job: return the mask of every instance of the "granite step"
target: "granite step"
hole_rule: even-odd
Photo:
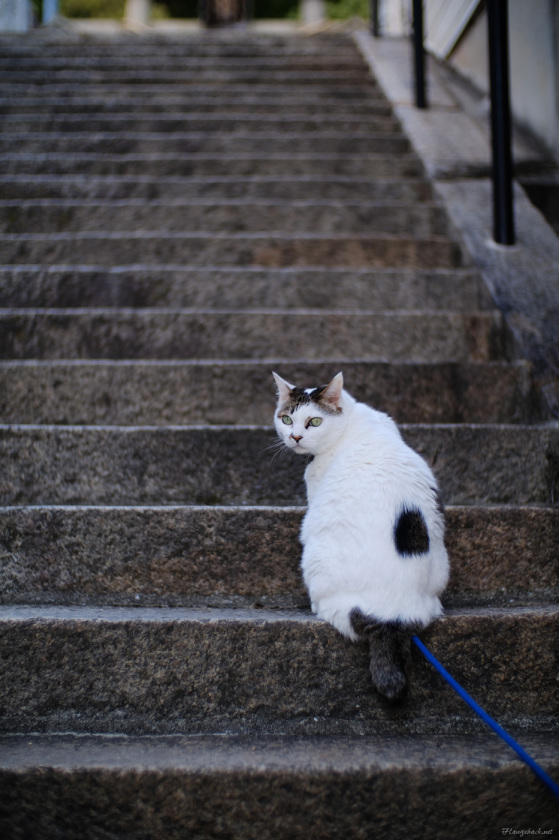
[[[112,88],[109,96],[104,88],[95,93],[89,86],[86,94],[75,90],[69,85],[64,87],[57,86],[57,93],[37,90],[35,96],[16,97],[12,89],[0,91],[0,114],[9,115],[29,114],[92,115],[112,115],[142,113],[146,110],[146,97],[149,102],[149,113],[175,113],[234,114],[241,110],[253,114],[267,114],[288,113],[331,117],[335,115],[390,116],[392,112],[391,106],[373,90],[365,94],[361,88],[345,88],[343,99],[338,96],[328,96],[328,90],[313,90],[313,100],[309,101],[307,96],[299,94],[296,89],[285,92],[271,89],[264,95],[256,94],[249,89],[236,92],[234,100],[229,96],[223,96],[217,88],[204,93],[193,91],[190,86],[187,92],[167,92],[148,87],[140,97],[137,90],[117,93]]]
[[[81,69],[70,67],[66,69],[44,68],[26,70],[18,66],[11,70],[0,68],[0,86],[25,85],[51,90],[58,85],[70,84],[75,88],[82,85],[84,93],[90,85],[98,86],[119,87],[129,86],[133,89],[138,85],[163,85],[168,88],[194,85],[198,88],[208,85],[232,89],[237,85],[250,85],[255,92],[262,86],[298,86],[312,91],[313,86],[339,87],[358,86],[371,90],[375,90],[375,84],[363,64],[341,69],[307,69],[303,66],[291,68],[280,62],[276,68],[261,67],[254,63],[241,61],[235,69],[229,64],[221,67],[201,62],[194,66],[175,69],[174,65],[151,67],[138,63],[134,66],[118,68],[102,67]]]
[[[299,33],[260,32],[251,30],[216,29],[175,32],[150,30],[143,31],[140,39],[137,33],[124,31],[105,35],[86,34],[70,29],[58,34],[54,29],[48,30],[32,29],[23,35],[13,34],[0,36],[0,42],[5,54],[34,55],[47,48],[54,55],[109,55],[131,53],[139,57],[153,52],[161,57],[187,54],[194,56],[241,56],[248,55],[278,56],[307,55],[341,54],[355,54],[355,46],[348,33],[316,33],[311,37],[298,37]]]
[[[379,154],[396,156],[410,151],[408,138],[401,134],[384,132],[378,133],[336,130],[296,131],[250,130],[246,128],[235,132],[214,131],[210,133],[184,130],[169,133],[161,132],[110,131],[91,133],[86,130],[69,132],[17,132],[0,134],[0,154],[11,154],[14,150],[39,155],[53,153],[138,154],[164,153],[178,155],[201,153],[208,155],[226,154],[259,155],[264,147],[270,155],[303,154],[327,154],[344,155]]]
[[[53,30],[33,29],[21,36],[15,33],[0,35],[0,43],[5,55],[35,55],[46,48],[52,56],[105,56],[124,55],[128,53],[141,58],[145,55],[156,54],[162,61],[166,55],[210,57],[261,55],[266,58],[273,56],[324,56],[326,47],[328,54],[335,50],[335,55],[355,56],[355,47],[348,35],[330,34],[316,34],[311,38],[297,38],[292,34],[245,32],[223,30],[184,32],[178,34],[149,31],[142,32],[142,37],[138,38],[136,33],[121,32],[108,38],[84,35],[78,32],[66,31],[60,36]]]
[[[117,72],[123,68],[134,70],[140,61],[143,67],[165,68],[184,67],[195,69],[202,65],[218,68],[257,66],[266,69],[293,68],[342,70],[346,68],[366,70],[366,66],[361,55],[349,40],[330,45],[333,50],[311,49],[301,44],[301,49],[283,48],[280,42],[263,41],[258,45],[246,42],[231,49],[231,45],[221,44],[211,49],[203,48],[194,40],[165,44],[163,50],[160,45],[150,44],[143,40],[139,49],[122,39],[111,47],[98,44],[93,47],[81,49],[73,45],[53,45],[46,51],[42,52],[14,44],[3,44],[0,68],[16,69],[20,67],[27,70],[51,68],[58,69],[108,69]]]
[[[298,537],[305,507],[245,506],[241,507],[155,506],[37,506],[0,507],[0,603],[5,605],[146,606],[157,607],[309,609],[308,598],[299,567],[301,548]],[[489,507],[471,506],[447,506],[445,540],[451,561],[451,578],[442,600],[446,608],[490,606],[506,607],[558,602],[559,560],[556,550],[559,538],[559,508],[500,506]]]
[[[271,177],[257,176],[240,178],[232,176],[210,177],[156,177],[148,175],[128,176],[96,176],[70,175],[0,176],[0,194],[4,203],[15,200],[26,202],[38,199],[59,199],[75,201],[113,201],[134,200],[151,201],[223,200],[328,201],[374,201],[415,203],[432,200],[432,190],[428,182],[422,178],[397,179],[393,178],[375,179],[354,178],[324,174],[320,175]]]
[[[391,107],[378,87],[369,79],[367,83],[346,84],[333,87],[326,85],[312,85],[312,102],[305,86],[282,86],[261,84],[256,91],[252,85],[239,83],[235,87],[235,99],[220,85],[207,82],[185,86],[165,86],[140,83],[133,85],[119,85],[117,81],[108,89],[102,85],[90,84],[86,87],[69,82],[42,84],[14,83],[0,87],[0,102],[26,108],[28,103],[36,101],[46,103],[53,97],[69,104],[75,101],[94,101],[102,106],[114,107],[112,103],[126,100],[130,107],[136,107],[140,102],[142,112],[149,101],[149,107],[164,109],[169,107],[169,102],[192,103],[197,101],[221,103],[225,101],[229,106],[226,110],[238,110],[239,105],[250,104],[262,109],[290,106],[296,103],[300,106],[307,100],[310,113],[315,108],[343,114],[355,104],[371,106],[385,114],[391,114]]]
[[[328,153],[303,154],[298,151],[291,153],[264,154],[261,148],[257,153],[235,154],[178,153],[108,154],[104,151],[77,154],[71,149],[64,154],[53,152],[22,153],[9,149],[0,154],[3,173],[15,175],[27,174],[32,175],[141,176],[161,177],[178,176],[232,177],[337,176],[371,178],[414,178],[422,175],[421,166],[417,158],[408,153],[394,157],[389,154],[371,154],[370,150],[357,156],[353,155],[342,156]]]
[[[323,266],[353,268],[377,268],[381,267],[430,269],[464,267],[462,251],[458,243],[445,237],[418,239],[412,236],[323,234],[245,233],[232,234],[217,232],[171,233],[164,231],[120,232],[102,231],[98,232],[44,234],[0,234],[0,263],[11,263],[15,265],[76,263],[109,266],[140,264],[155,266],[161,264],[180,264],[199,267],[259,266],[267,268]]]
[[[128,232],[139,230],[174,232],[232,232],[281,231],[287,233],[336,233],[361,234],[369,232],[407,235],[411,230],[418,239],[447,235],[448,223],[444,209],[431,201],[417,204],[361,201],[301,200],[202,199],[146,200],[138,198],[122,200],[114,199],[102,201],[55,199],[45,199],[0,201],[0,233],[110,231]]]
[[[223,308],[245,310],[272,308],[359,309],[392,310],[488,310],[493,305],[478,273],[470,269],[353,269],[333,267],[265,269],[250,267],[205,268],[160,264],[149,266],[135,264],[127,266],[68,265],[64,266],[32,265],[26,266],[0,265],[0,308],[164,307],[171,308]]]
[[[282,358],[320,360],[332,354],[339,364],[346,360],[379,361],[390,359],[394,361],[457,362],[498,360],[504,357],[506,347],[501,312],[432,312],[427,318],[424,312],[301,310],[262,309],[249,312],[224,310],[132,309],[79,309],[70,310],[0,309],[0,359],[136,359],[185,360],[229,359],[260,361]]]
[[[231,361],[223,362],[85,361],[0,361],[0,423],[75,425],[173,425],[266,424],[270,422],[272,406],[270,398],[271,369],[279,369],[288,381],[311,385],[328,382],[340,366],[339,360],[312,362],[277,360],[264,363]],[[524,362],[453,363],[421,363],[355,362],[343,362],[343,370],[348,387],[356,398],[390,414],[399,423],[533,423],[545,419],[533,383],[531,366]]]
[[[469,840],[473,837],[501,837],[504,823],[511,826],[537,825],[542,833],[552,832],[556,822],[556,801],[507,746],[489,731],[481,733],[416,736],[348,736],[284,737],[207,735],[143,737],[58,735],[6,736],[0,738],[0,783],[4,792],[0,830],[53,840],[63,832],[65,840],[93,840],[97,837],[153,838],[205,840],[217,836],[242,837],[246,840],[277,840],[280,836],[300,840],[362,840],[372,829],[397,840],[412,836],[418,840]],[[558,775],[557,738],[554,733],[515,732],[524,747],[536,755],[548,773]]]
[[[75,79],[80,81],[87,72],[95,79],[108,74],[125,80],[133,73],[142,78],[147,71],[158,73],[165,71],[170,74],[171,84],[174,84],[172,74],[195,74],[201,80],[207,75],[236,74],[257,73],[274,75],[279,72],[284,73],[287,83],[293,74],[309,73],[311,79],[316,72],[332,76],[343,73],[366,79],[371,78],[365,63],[357,52],[347,52],[342,56],[336,52],[328,56],[317,54],[313,55],[267,56],[246,54],[235,56],[192,56],[187,53],[162,56],[155,51],[138,56],[135,52],[127,55],[114,52],[103,55],[54,55],[49,51],[48,56],[16,54],[7,57],[4,52],[0,58],[0,75],[7,72],[28,74],[32,79],[36,73],[47,74],[56,80],[58,76],[68,72],[75,74]]]
[[[339,131],[378,134],[398,131],[398,124],[394,117],[382,115],[348,115],[341,113],[311,115],[293,114],[284,108],[281,113],[269,113],[257,114],[246,112],[240,106],[235,113],[198,114],[193,110],[188,113],[150,113],[147,102],[141,113],[129,114],[113,113],[106,115],[76,114],[68,115],[38,114],[22,115],[4,115],[0,127],[0,137],[4,134],[43,133],[50,134],[94,132],[107,133],[128,132],[169,135],[179,132],[203,132],[209,136],[216,132],[236,134],[240,132],[276,130],[283,133],[326,132]]]
[[[395,709],[380,699],[370,684],[368,644],[353,644],[307,611],[297,610],[119,607],[0,606],[0,648],[5,665],[1,693],[3,732],[96,732],[136,734],[220,733],[241,734],[392,734],[477,732],[484,729],[476,716],[414,649],[409,675],[410,687],[405,704]],[[452,666],[453,677],[468,691],[478,692],[483,684],[484,704],[504,726],[554,730],[557,737],[555,664],[559,634],[559,606],[524,607],[449,609],[444,617],[420,635],[436,657]]]
[[[0,505],[86,504],[117,505],[301,505],[307,503],[303,477],[306,460],[279,454],[276,433],[272,428],[252,426],[153,427],[0,425],[0,450],[4,467],[0,477]],[[487,504],[556,505],[559,482],[559,428],[546,425],[402,425],[401,430],[408,443],[425,457],[437,475],[445,505]]]

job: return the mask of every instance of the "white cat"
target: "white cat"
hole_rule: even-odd
[[[367,636],[370,643],[372,680],[379,692],[391,700],[401,698],[407,686],[405,673],[410,655],[411,635],[443,613],[439,597],[448,582],[449,566],[444,541],[444,516],[435,478],[423,458],[405,444],[393,419],[357,401],[343,389],[343,373],[338,373],[327,386],[303,389],[290,384],[274,373],[279,395],[274,425],[285,446],[298,454],[314,456],[305,471],[308,505],[300,533],[303,550],[301,567],[314,612],[352,640]]]

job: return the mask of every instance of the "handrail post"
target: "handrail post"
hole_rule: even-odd
[[[512,179],[513,171],[511,144],[511,126],[509,80],[508,17],[507,0],[488,0],[487,5],[490,83],[492,151],[494,241],[504,245],[513,245],[515,240]]]
[[[415,99],[416,107],[423,109],[427,108],[425,76],[425,57],[423,44],[424,38],[423,11],[423,0],[413,0],[413,32],[414,54],[415,84]]]
[[[380,36],[379,17],[379,0],[370,0],[370,9],[371,29],[371,33],[374,37],[378,38]]]

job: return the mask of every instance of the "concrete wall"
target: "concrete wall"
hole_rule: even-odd
[[[514,117],[517,122],[526,126],[542,141],[559,161],[559,0],[509,0],[509,24],[511,100]],[[449,57],[450,63],[465,76],[473,81],[481,90],[488,91],[487,23],[486,15],[483,10],[472,24]]]
[[[480,0],[441,0],[428,0],[424,23],[425,29],[424,36],[427,49],[437,56],[446,59],[451,52],[480,4]]]

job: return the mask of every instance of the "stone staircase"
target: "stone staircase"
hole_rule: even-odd
[[[446,502],[452,577],[445,599],[446,616],[421,636],[463,686],[555,776],[559,774],[557,711],[559,429],[546,418],[525,362],[513,359],[507,329],[445,218],[399,125],[348,34],[265,36],[243,31],[176,37],[85,38],[66,32],[0,39],[0,358],[0,469],[1,650],[0,829],[8,840],[152,838],[490,838],[511,830],[558,828],[556,801],[542,784],[469,710],[415,650],[407,703],[393,708],[377,698],[369,682],[366,652],[311,616],[299,572],[298,532],[305,500],[301,461],[273,452],[274,370],[299,383],[318,384],[342,369],[349,392],[395,417],[408,441],[434,465]]]

